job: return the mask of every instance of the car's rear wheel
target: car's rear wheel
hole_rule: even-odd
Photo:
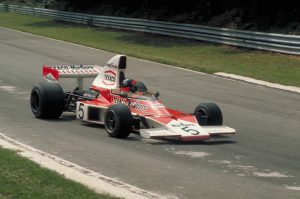
[[[197,119],[198,123],[203,126],[222,125],[223,121],[223,118],[221,110],[217,104],[208,102],[209,103],[202,103],[197,106],[194,111],[194,114]]]
[[[129,107],[124,104],[114,104],[107,109],[105,116],[105,120],[104,122],[106,131],[110,137],[121,138],[125,138],[129,136],[132,130],[133,118],[133,117],[129,108]]]
[[[30,104],[32,112],[33,113],[35,117],[45,119],[54,119],[59,118],[63,111],[64,107],[64,93],[60,85],[56,83],[52,83],[44,82],[38,84],[34,86],[31,92],[30,99]]]

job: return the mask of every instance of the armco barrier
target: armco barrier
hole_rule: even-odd
[[[40,8],[36,8],[21,6],[0,4],[0,11],[5,11],[40,16],[65,21],[84,24],[113,28],[137,31],[184,38],[231,45],[250,48],[273,51],[292,54],[300,55],[300,36],[257,32],[245,31],[223,28],[219,28],[197,25],[166,22],[130,18],[114,17],[94,15],[60,11]]]

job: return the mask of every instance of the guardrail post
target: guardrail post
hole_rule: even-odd
[[[9,10],[9,5],[5,3],[4,6],[4,12],[8,12]]]
[[[32,11],[32,15],[35,16],[36,15],[35,10],[35,8],[33,7],[31,7]]]
[[[92,26],[93,26],[93,17],[89,17],[87,20],[87,25]]]

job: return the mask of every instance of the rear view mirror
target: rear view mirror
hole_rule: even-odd
[[[118,70],[119,69],[126,69],[126,56],[121,56],[119,62]]]

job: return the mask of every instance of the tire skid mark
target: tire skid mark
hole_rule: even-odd
[[[247,177],[268,178],[278,179],[285,178],[296,178],[296,176],[290,175],[286,172],[273,171],[269,169],[261,169],[255,166],[242,164],[240,161],[243,157],[241,156],[237,156],[233,157],[237,160],[232,161],[228,160],[224,160],[211,159],[212,155],[211,153],[195,151],[176,151],[175,148],[165,148],[165,151],[167,151],[177,155],[184,156],[182,155],[187,156],[194,159],[194,158],[198,158],[202,161],[206,161],[212,165],[216,167],[216,166],[220,166],[223,167],[222,172],[227,173],[232,173],[237,176],[242,177]],[[284,187],[292,191],[300,191],[300,186],[298,186],[295,182],[293,185],[289,185],[283,184]]]
[[[11,85],[4,84],[2,80],[0,80],[0,92],[1,90],[13,95],[19,98],[19,99],[28,100],[30,99],[30,92],[28,91],[21,90],[21,89]]]
[[[270,177],[277,178],[281,178],[294,177],[292,176],[286,175],[278,172],[276,171],[272,171],[274,172],[254,172],[253,175],[259,177]]]
[[[285,185],[286,188],[290,190],[296,191],[300,191],[300,186],[291,186]]]
[[[286,174],[286,172],[282,173],[283,172],[273,171],[272,171],[268,169],[263,169],[263,170],[255,166],[251,165],[245,165],[243,164],[239,161],[219,160],[208,160],[208,162],[214,165],[217,165],[222,166],[226,168],[226,171],[233,171],[237,176],[244,177],[252,177],[271,178],[293,178],[294,176]]]
[[[212,154],[205,152],[189,151],[175,151],[174,153],[178,155],[183,155],[188,156],[192,158],[203,158]]]

